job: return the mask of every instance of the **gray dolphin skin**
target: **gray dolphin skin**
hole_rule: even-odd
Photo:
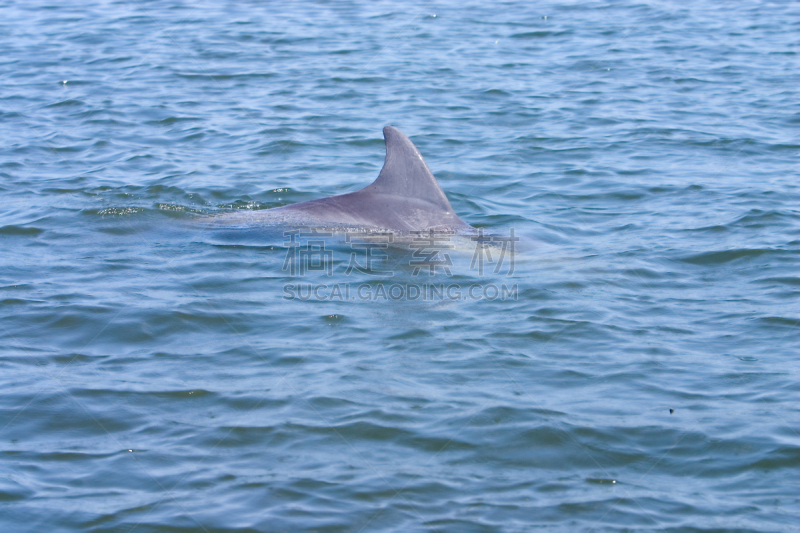
[[[218,222],[250,225],[254,224],[328,228],[381,230],[401,233],[434,230],[452,231],[457,234],[471,233],[476,230],[459,218],[414,144],[400,130],[387,125],[383,130],[386,147],[386,155],[384,165],[377,179],[371,184],[356,192],[319,199],[266,210],[231,213],[217,217]]]

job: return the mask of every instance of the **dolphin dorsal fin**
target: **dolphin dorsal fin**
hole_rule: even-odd
[[[386,126],[383,130],[386,147],[386,155],[384,165],[377,179],[370,185],[364,189],[374,193],[399,196],[421,200],[433,204],[442,211],[452,212],[452,208],[446,196],[415,146],[402,132],[391,126]]]

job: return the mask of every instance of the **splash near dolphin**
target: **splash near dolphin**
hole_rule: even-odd
[[[377,179],[365,188],[351,193],[313,200],[266,210],[231,213],[216,217],[218,223],[230,224],[325,228],[335,231],[363,230],[402,233],[429,231],[442,231],[457,234],[473,234],[476,230],[457,216],[446,196],[415,146],[402,132],[390,125],[383,128],[386,147],[386,155],[384,165]]]

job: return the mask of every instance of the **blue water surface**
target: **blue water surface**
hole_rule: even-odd
[[[304,2],[101,1],[52,3],[0,1],[0,529],[4,531],[264,531],[797,531],[800,523],[800,357],[800,141],[800,8],[796,2],[631,1],[608,2],[334,1]],[[256,228],[224,231],[213,224],[217,214],[264,209],[356,190],[374,181],[383,163],[385,124],[395,125],[415,142],[461,219],[493,236],[518,236],[524,246],[512,254],[498,243],[483,250],[468,238],[437,243],[434,263],[421,261],[423,247],[364,245],[364,236],[285,235]]]

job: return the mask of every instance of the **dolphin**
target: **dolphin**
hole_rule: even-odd
[[[464,234],[473,233],[477,230],[457,216],[446,196],[415,146],[402,132],[390,125],[383,128],[386,150],[384,165],[376,180],[371,184],[355,192],[298,203],[272,209],[231,213],[215,217],[217,222],[224,224],[266,225],[323,228],[337,231],[361,230],[403,233],[427,231],[440,231]]]

